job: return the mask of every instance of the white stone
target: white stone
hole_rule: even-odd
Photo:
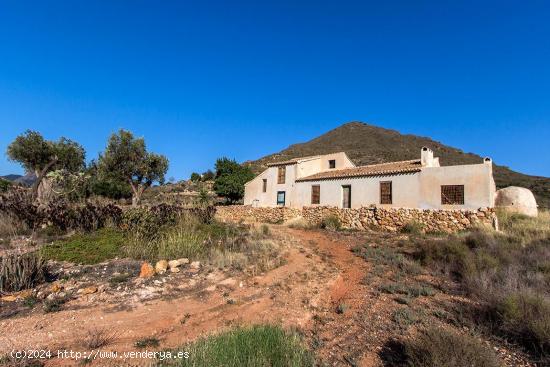
[[[168,268],[171,270],[177,268],[181,265],[179,261],[180,260],[172,260],[168,262]]]
[[[165,260],[161,260],[157,262],[155,266],[155,270],[158,274],[162,274],[167,271],[168,266],[168,262]]]

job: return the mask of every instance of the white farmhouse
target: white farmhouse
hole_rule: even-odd
[[[420,159],[363,166],[356,166],[344,152],[315,156],[298,158],[269,164],[267,169],[245,185],[244,204],[256,207],[268,207],[283,206],[299,208],[318,205],[345,208],[355,208],[374,205],[384,207],[431,209],[477,209],[481,207],[493,207],[496,188],[493,178],[491,158],[486,158],[479,164],[448,166],[440,167],[439,158],[434,157],[431,149],[423,146]]]

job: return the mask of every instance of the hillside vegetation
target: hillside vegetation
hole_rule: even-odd
[[[473,153],[466,153],[459,149],[442,144],[429,138],[412,135],[404,135],[394,130],[385,129],[360,122],[351,122],[343,125],[307,142],[293,145],[278,153],[272,154],[255,161],[247,162],[257,174],[264,169],[267,163],[299,157],[323,154],[344,151],[356,165],[363,165],[413,159],[418,159],[420,155],[421,146],[428,146],[434,151],[434,155],[441,158],[441,165],[450,165],[480,163],[483,158]],[[504,166],[494,165],[494,177],[498,189],[509,186],[519,186],[528,188],[535,194],[539,207],[550,208],[550,178],[526,175],[511,170]]]

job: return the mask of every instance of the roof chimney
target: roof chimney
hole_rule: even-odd
[[[427,167],[432,167],[434,166],[434,162],[433,151],[427,147],[425,145],[421,150],[421,165]]]
[[[483,163],[486,164],[492,165],[492,159],[490,157],[486,157],[483,159]]]

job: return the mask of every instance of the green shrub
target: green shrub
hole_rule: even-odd
[[[394,249],[386,247],[373,247],[367,245],[363,246],[356,246],[351,250],[357,255],[363,257],[366,261],[371,261],[378,265],[384,265],[394,267],[403,272],[410,275],[417,275],[423,273],[423,268],[417,261],[408,258],[402,254],[395,251]]]
[[[33,295],[31,295],[24,298],[23,303],[26,307],[31,308],[33,308],[38,302],[39,304],[39,299],[35,296]]]
[[[44,258],[35,252],[29,252],[31,253],[6,255],[0,259],[0,292],[13,292],[25,289],[32,288],[36,285],[45,281],[47,275],[47,271]]]
[[[435,290],[429,286],[423,285],[413,285],[409,286],[399,283],[388,283],[386,284],[382,284],[379,286],[379,290],[385,293],[392,294],[402,294],[406,295],[410,297],[431,296],[435,294]]]
[[[175,224],[171,226],[162,226],[153,237],[138,230],[130,234],[129,240],[124,248],[126,255],[135,259],[143,259],[153,261],[163,259],[170,259],[186,257],[192,259],[206,259],[211,252],[216,249],[223,251],[239,251],[246,238],[247,233],[243,229],[231,224],[223,224],[215,222],[204,223],[196,216],[192,214],[182,214],[176,220]]]
[[[141,237],[145,240],[150,240],[156,238],[160,231],[162,226],[166,224],[175,223],[176,218],[161,218],[146,208],[131,208],[124,211],[121,220],[121,228],[127,232],[137,237]]]
[[[394,299],[397,303],[405,305],[409,305],[412,303],[412,299],[408,296],[398,296],[395,298]]]
[[[296,333],[285,331],[279,327],[267,325],[257,325],[259,326],[240,327],[215,335],[200,339],[183,347],[182,351],[189,351],[189,358],[178,361],[180,366],[208,367],[213,366],[235,367],[246,366],[286,366],[299,367],[314,366],[314,361],[310,353],[306,348]]]
[[[254,271],[265,271],[280,265],[282,261],[278,245],[267,239],[265,228],[260,227],[260,232],[256,230],[251,232],[247,226],[221,223],[212,220],[207,222],[199,216],[189,211],[178,215],[174,225],[162,225],[153,238],[140,231],[128,232],[128,240],[123,249],[125,255],[132,258],[153,261],[164,259],[186,258],[208,262],[215,267],[222,268],[230,267],[238,270],[242,270],[254,264]]]
[[[548,360],[548,352],[550,349],[550,301],[541,295],[520,293],[509,295],[497,302],[491,310],[490,317],[496,317],[500,325],[500,329],[510,335],[514,335],[516,340],[520,341],[525,345],[530,346],[539,354],[543,356]]]
[[[59,261],[66,261],[79,264],[96,264],[123,255],[122,250],[125,240],[122,232],[111,228],[105,228],[91,233],[76,234],[67,239],[54,242],[53,244],[47,245],[41,248],[40,253],[44,258]]]
[[[412,310],[410,308],[406,307],[404,308],[400,308],[395,311],[392,316],[392,320],[397,323],[400,327],[404,328],[411,325],[416,323],[419,319],[418,315]]]
[[[378,287],[381,292],[389,294],[406,294],[408,293],[407,288],[405,285],[398,283],[387,283],[382,284]]]
[[[137,340],[134,344],[136,348],[140,348],[157,347],[161,344],[160,343],[159,339],[154,337],[148,337]]]
[[[97,195],[116,200],[125,199],[130,199],[132,196],[132,191],[131,187],[129,183],[121,180],[102,178],[98,177],[98,175],[92,175],[90,180],[88,189],[90,194]]]
[[[12,185],[13,184],[9,181],[2,178],[0,178],[0,192],[4,192],[8,191],[8,190]]]
[[[328,215],[322,219],[320,224],[320,228],[330,230],[336,231],[341,229],[342,225],[340,219],[335,215]]]
[[[67,298],[59,297],[58,298],[48,299],[45,300],[43,304],[43,308],[44,312],[48,313],[57,312],[61,311],[62,307],[68,300]]]
[[[481,342],[470,336],[456,333],[433,327],[424,331],[414,339],[410,339],[404,342],[405,359],[408,366],[421,367],[496,367],[500,365],[494,353],[488,348],[484,346]]]
[[[215,207],[193,208],[186,208],[174,205],[160,204],[149,208],[144,207],[140,208],[132,208],[127,210],[122,214],[121,223],[121,228],[131,234],[136,235],[145,239],[150,240],[158,238],[163,229],[175,225],[182,218],[185,220],[192,217],[196,221],[202,224],[209,224],[213,222],[215,211]]]
[[[190,218],[181,221],[175,226],[162,233],[157,243],[157,253],[159,258],[179,258],[184,257],[194,259],[201,258],[205,256],[208,250],[208,244],[212,239],[209,228],[201,226],[196,223],[193,223],[194,219]]]
[[[270,234],[270,230],[269,226],[265,225],[267,224],[262,224],[261,227],[261,233],[265,236],[269,236]]]
[[[421,223],[416,221],[411,221],[407,223],[401,228],[401,232],[406,233],[418,235],[424,232],[424,224]]]
[[[349,308],[348,304],[342,303],[338,304],[338,305],[336,309],[336,313],[339,314],[344,314]]]
[[[424,285],[414,285],[409,287],[408,288],[408,292],[407,294],[412,297],[427,296],[432,296],[436,293],[434,289],[432,287]]]
[[[431,239],[424,240],[417,242],[418,250],[414,256],[424,265],[435,266],[459,279],[462,279],[469,274],[473,266],[473,255],[468,247],[463,241],[456,237],[450,237],[444,241]]]
[[[401,267],[405,261],[405,257],[401,254],[396,252],[389,248],[385,247],[375,247],[365,246],[362,251],[356,250],[365,260],[372,261],[378,264],[385,265]]]

